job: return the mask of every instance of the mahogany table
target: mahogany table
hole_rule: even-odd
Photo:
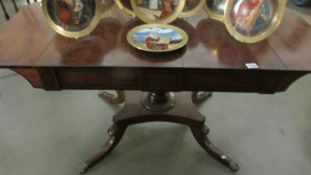
[[[126,41],[126,34],[133,27],[142,23],[137,19],[132,19],[119,11],[115,12],[111,18],[103,19],[91,35],[78,40],[65,38],[56,34],[46,23],[39,5],[30,5],[22,10],[8,22],[0,28],[0,68],[9,68],[17,72],[28,80],[33,87],[48,90],[79,89],[97,89],[134,90],[145,91],[141,94],[127,92],[125,105],[121,111],[114,116],[114,125],[108,130],[109,138],[102,150],[83,165],[81,172],[85,172],[108,154],[117,144],[128,126],[133,124],[154,121],[162,121],[179,123],[188,125],[197,141],[210,155],[233,171],[237,171],[239,167],[233,160],[218,150],[205,135],[210,131],[205,124],[205,117],[198,112],[186,93],[174,93],[172,92],[191,91],[245,92],[264,93],[271,94],[284,91],[297,79],[310,72],[311,68],[311,29],[308,24],[291,12],[287,11],[281,26],[272,36],[261,42],[254,44],[245,44],[237,42],[227,32],[223,24],[207,18],[204,13],[184,20],[180,19],[172,23],[188,32],[190,40],[186,47],[169,53],[148,53],[134,49]],[[255,69],[247,66],[249,64],[256,65]]]

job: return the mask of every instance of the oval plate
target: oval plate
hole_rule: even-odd
[[[68,0],[64,1],[56,0],[42,0],[42,6],[44,15],[48,23],[55,31],[61,35],[71,38],[79,38],[90,34],[95,28],[99,22],[100,10],[101,5],[99,0],[94,0],[90,2],[87,0]]]
[[[177,27],[171,25],[161,24],[144,24],[146,25],[141,25],[134,28],[129,31],[127,35],[127,39],[129,43],[129,44],[138,49],[141,50],[149,52],[166,52],[176,50],[186,45],[188,41],[188,35],[181,29]]]
[[[225,13],[225,24],[227,29],[232,36],[236,39],[241,42],[250,43],[254,43],[263,40],[272,34],[278,27],[284,15],[285,10],[286,6],[287,0],[256,0],[252,1],[246,0],[232,0],[228,2],[227,7]]]
[[[184,8],[185,4],[185,0],[131,0],[131,4],[133,9],[135,13],[140,19],[146,23],[154,23],[165,24],[170,23],[178,18],[179,16],[182,12]]]
[[[95,0],[91,1],[87,0],[42,0],[42,6],[44,15],[47,20],[48,24],[58,33],[64,36],[72,38],[78,38],[89,35],[95,28],[99,22],[100,13],[100,6],[101,8],[100,0]]]
[[[204,6],[206,4],[206,0],[186,0],[186,3],[184,8],[180,16],[182,18],[184,18],[192,16],[196,14],[201,11],[201,10]]]

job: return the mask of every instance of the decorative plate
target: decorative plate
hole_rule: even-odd
[[[181,17],[183,18],[192,16],[196,14],[201,11],[201,10],[204,6],[206,2],[206,0],[186,0],[186,3],[184,8],[180,16]]]
[[[177,27],[171,25],[161,24],[144,24],[146,25],[141,25],[134,28],[128,32],[127,37],[128,42],[134,47],[140,50],[151,52],[166,52],[176,50],[186,45],[188,41],[188,35],[181,29]]]
[[[131,4],[136,15],[142,20],[147,23],[153,23],[164,24],[169,23],[173,21],[178,18],[184,8],[186,0],[131,0]]]
[[[224,15],[226,7],[226,5],[227,1],[231,1],[232,0],[206,0],[206,3],[204,7],[205,12],[209,15],[208,16],[214,19],[219,21],[223,21],[224,19]]]
[[[242,42],[249,43],[254,43],[262,40],[266,38],[272,34],[276,30],[280,23],[284,14],[285,9],[287,1],[285,0],[233,0],[229,1],[228,0],[227,9],[225,12],[225,24],[227,29],[232,36],[236,39]]]
[[[117,6],[114,0],[100,0],[101,2],[101,18],[105,18],[113,14],[113,13],[116,9]]]
[[[117,5],[122,11],[130,16],[134,17],[136,16],[132,8],[130,0],[115,0],[115,2]]]
[[[85,36],[90,34],[92,30],[94,30],[97,25],[99,21],[100,11],[100,0],[91,0],[93,1],[85,0],[42,0],[42,6],[45,17],[47,20],[49,25],[58,33],[64,36],[72,38],[77,38]]]

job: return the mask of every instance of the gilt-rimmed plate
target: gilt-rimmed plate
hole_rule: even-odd
[[[224,19],[224,15],[226,7],[226,4],[228,0],[206,0],[206,3],[204,7],[205,12],[209,15],[208,16],[214,19],[219,21],[223,21]]]
[[[128,15],[134,17],[136,16],[134,10],[133,12],[133,8],[132,8],[130,0],[115,0],[115,2],[121,11],[122,11]]]
[[[131,0],[131,4],[134,11],[137,16],[138,17],[143,21],[147,23],[152,23],[165,24],[170,23],[179,17],[179,16],[184,8],[185,2],[187,1],[183,0]]]
[[[42,0],[42,6],[45,17],[47,20],[49,25],[58,33],[64,36],[72,38],[77,38],[85,36],[90,34],[94,30],[98,23],[101,11],[100,9],[101,5],[100,4],[100,0],[91,0],[93,1],[87,0]]]
[[[287,0],[232,0],[228,1],[227,8],[225,12],[225,24],[227,29],[232,36],[236,39],[242,42],[249,43],[253,43],[258,42],[266,38],[272,34],[278,27],[284,15]]]
[[[161,24],[144,24],[146,25],[141,25],[134,28],[129,31],[127,35],[127,39],[129,43],[129,44],[138,49],[141,50],[149,52],[166,52],[176,50],[181,48],[187,44],[188,40],[188,36],[185,31],[177,27],[171,25]]]
[[[206,2],[206,0],[186,0],[186,3],[182,12],[180,16],[182,18],[188,17],[192,16],[196,14],[202,10]]]

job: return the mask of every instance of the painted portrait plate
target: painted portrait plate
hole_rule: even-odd
[[[177,19],[182,12],[184,8],[186,0],[131,0],[131,4],[133,9],[135,13],[140,19],[146,23],[152,23],[165,24],[170,23]]]
[[[134,17],[136,16],[131,5],[131,4],[130,0],[115,0],[115,2],[121,11],[122,11],[128,15]]]
[[[182,18],[189,17],[194,15],[201,11],[206,3],[206,0],[186,0],[186,3],[182,12],[180,16]]]
[[[206,0],[206,5],[205,3],[204,9],[208,16],[214,19],[222,22],[224,19],[224,14],[226,9],[227,1],[231,1],[229,0]]]
[[[128,32],[127,37],[129,44],[138,49],[141,50],[149,52],[167,52],[179,49],[186,45],[188,41],[188,35],[181,29],[177,27],[171,25],[161,24],[145,24],[134,28]]]
[[[101,17],[99,18],[104,18],[108,17],[113,14],[113,13],[116,9],[117,5],[116,6],[115,0],[100,0],[101,4]]]
[[[284,15],[286,5],[287,1],[285,0],[231,0],[233,1],[228,1],[227,8],[225,12],[225,23],[226,27],[231,35],[236,39],[242,42],[249,43],[254,43],[263,40],[271,35],[278,27]]]
[[[100,12],[101,14],[100,5],[100,0],[91,0],[93,1],[87,0],[42,0],[42,6],[45,18],[47,19],[49,25],[58,33],[64,36],[72,38],[79,38],[90,34],[95,28],[99,22]]]

